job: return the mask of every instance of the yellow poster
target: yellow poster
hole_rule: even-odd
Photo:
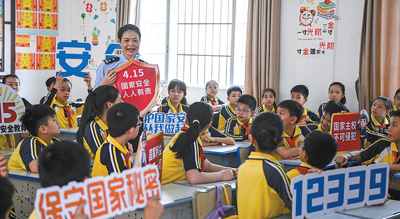
[[[39,0],[39,11],[46,12],[58,12],[58,9],[57,0]]]
[[[37,29],[36,21],[36,14],[35,12],[31,12],[17,11],[17,28],[32,29]]]
[[[46,36],[37,36],[37,52],[48,52],[55,53],[56,49],[56,37]]]
[[[16,53],[16,62],[15,60],[16,65],[16,69],[19,70],[26,70],[35,69],[35,57],[33,53]]]
[[[36,60],[37,65],[36,70],[55,70],[55,54],[36,54]]]
[[[44,13],[40,13],[39,16],[39,29],[56,30],[58,29],[57,18],[57,14]]]
[[[30,47],[30,35],[19,35],[17,34],[15,38],[16,38],[15,43],[16,41],[16,47]]]
[[[37,9],[36,10],[37,1],[35,0],[17,0],[16,3],[16,10],[21,10],[36,11]]]

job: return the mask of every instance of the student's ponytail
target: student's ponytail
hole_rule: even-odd
[[[174,145],[170,149],[174,152],[176,152],[176,158],[182,158],[186,151],[187,150],[191,150],[193,144],[199,136],[201,130],[209,124],[210,124],[213,112],[211,107],[207,104],[203,102],[194,102],[188,109],[187,116],[186,116],[189,128],[183,133],[178,137]]]
[[[283,138],[283,123],[280,117],[276,113],[268,112],[263,112],[256,117],[253,122],[251,128],[252,138],[257,142],[258,148],[262,151],[269,152],[273,151],[278,147],[281,142]]]
[[[97,117],[102,117],[106,110],[106,106],[107,102],[115,102],[119,95],[119,91],[114,87],[109,85],[105,85],[99,87],[89,95],[87,97],[84,106],[84,108],[78,130],[76,135],[78,143],[83,144],[84,129],[89,122],[93,121]]]

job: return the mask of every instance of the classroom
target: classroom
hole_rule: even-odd
[[[133,218],[205,218],[217,208],[217,192],[224,196],[221,203],[235,207],[226,216],[245,218],[297,218],[312,217],[369,218],[400,217],[400,130],[396,127],[400,118],[399,35],[400,17],[397,13],[400,1],[354,0],[68,0],[0,0],[0,88],[0,179],[8,178],[14,188],[10,218],[47,218],[51,203],[42,198],[55,191],[62,195],[77,186],[90,195],[77,196],[73,207],[60,207],[60,214],[72,218]],[[75,180],[66,179],[65,183],[44,183],[37,171],[48,171],[39,158],[42,153],[58,152],[51,145],[59,145],[74,154],[77,147],[88,152],[89,174]],[[93,211],[100,202],[91,202],[90,185],[103,184],[105,206],[110,209],[102,215]],[[126,190],[124,207],[117,209],[112,197],[112,184],[117,177]],[[144,202],[134,202],[128,195],[142,197]],[[128,180],[128,175],[139,178],[136,184]],[[155,164],[158,176],[149,174],[156,171],[149,164]],[[59,201],[64,204],[73,199],[66,198]],[[357,199],[357,185],[362,188]],[[51,190],[51,185],[58,185],[57,190]],[[279,204],[270,205],[271,198]]]

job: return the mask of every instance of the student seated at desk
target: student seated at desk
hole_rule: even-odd
[[[306,136],[304,142],[304,146],[300,150],[300,158],[302,162],[299,166],[293,169],[286,173],[290,180],[297,176],[308,174],[310,170],[321,170],[330,163],[337,153],[338,145],[337,141],[329,134],[324,132],[319,131],[315,131]]]
[[[205,158],[200,137],[211,125],[211,119],[213,111],[209,105],[203,102],[195,102],[189,107],[186,118],[186,126],[181,131],[177,133],[163,151],[162,168],[162,178],[161,183],[166,184],[187,179],[190,184],[208,183],[216,181],[231,180],[237,176],[237,170],[234,168],[230,168],[217,165],[210,162]]]
[[[61,70],[56,77],[56,82],[54,86],[50,91],[46,97],[43,104],[50,106],[56,113],[55,117],[59,122],[61,128],[74,127],[78,126],[77,120],[77,116],[82,114],[84,106],[83,104],[73,103],[69,103],[68,100],[69,99],[72,86],[71,82],[66,78],[60,75]],[[92,89],[91,82],[91,78],[89,74],[87,74],[84,79],[85,83],[86,83],[88,88],[88,92],[90,93]]]
[[[290,158],[295,159],[299,157],[300,153],[300,145],[303,144],[304,138],[302,134],[301,130],[296,124],[301,120],[303,113],[304,108],[297,102],[293,100],[283,100],[278,106],[277,112],[283,122],[285,130],[283,134],[284,140],[283,144],[279,146],[276,150],[274,155],[277,160],[286,159]]]
[[[237,112],[236,117],[232,117],[228,119],[225,125],[225,134],[230,137],[231,137],[235,140],[244,141],[250,141],[249,137],[251,136],[250,128],[252,121],[252,116],[254,115],[255,111],[256,104],[256,100],[253,96],[249,95],[242,95],[238,100],[236,111]]]
[[[200,136],[202,142],[202,146],[214,146],[222,144],[233,145],[235,144],[235,140],[233,138],[229,137],[212,126],[210,126],[209,129],[206,130],[201,137]]]
[[[94,158],[96,153],[98,149],[106,140],[108,135],[107,116],[107,112],[109,108],[116,104],[121,102],[120,92],[114,87],[109,85],[105,85],[99,87],[86,98],[85,105],[82,116],[77,133],[77,142],[85,146],[86,150],[88,151],[91,158]]]
[[[92,177],[101,176],[106,176],[114,172],[120,173],[124,170],[132,168],[132,164],[129,159],[131,155],[132,151],[129,151],[127,143],[128,141],[136,138],[139,131],[139,110],[133,105],[129,103],[118,103],[110,108],[107,113],[107,123],[109,130],[109,134],[106,142],[103,143],[96,153],[92,173]],[[138,149],[133,167],[139,167],[139,163],[141,151],[141,147],[139,145]]]
[[[215,113],[215,111],[220,111],[222,107],[223,104],[226,104],[221,99],[217,97],[218,91],[219,91],[219,87],[218,83],[214,80],[211,80],[206,83],[206,88],[205,86],[206,91],[206,95],[202,97],[200,101],[204,102],[210,105]]]
[[[380,139],[376,141],[369,147],[361,152],[337,155],[334,160],[342,166],[346,165],[348,161],[357,161],[362,162],[362,164],[384,163],[385,162],[389,164],[391,172],[400,172],[400,111],[395,111],[390,120],[390,125],[388,131],[388,135],[389,139]],[[400,200],[400,191],[391,188],[394,185],[390,185],[389,192],[391,198],[396,200]]]
[[[186,99],[185,97],[187,93],[186,92],[186,85],[184,82],[177,79],[173,79],[175,80],[171,80],[168,86],[168,96],[167,103],[162,103],[162,105],[158,108],[157,112],[170,113],[183,113],[187,112],[188,107],[186,104]]]
[[[269,111],[271,112],[275,112],[277,108],[276,103],[276,92],[271,88],[267,88],[262,91],[262,105],[255,110],[255,116],[256,116],[263,112],[267,112]]]
[[[392,103],[390,99],[386,97],[382,96],[377,96],[379,97],[376,97],[371,108],[371,114],[370,119],[366,127],[366,135],[367,141],[365,145],[366,149],[368,147],[376,141],[382,138],[387,138],[388,134],[387,127],[389,124],[388,118],[386,118],[389,114],[392,107]]]
[[[215,121],[213,121],[213,126],[218,129],[216,130],[222,131],[226,130],[225,129],[225,125],[228,119],[232,117],[236,117],[236,109],[238,101],[238,100],[242,94],[242,91],[240,87],[236,86],[231,86],[227,91],[227,99],[229,102],[229,104],[222,107],[220,111],[215,117]]]
[[[290,212],[292,207],[292,196],[290,192],[290,182],[284,171],[279,163],[273,155],[283,139],[282,135],[284,129],[282,120],[277,114],[270,112],[264,112],[256,117],[251,128],[252,136],[251,141],[255,148],[255,152],[251,152],[249,157],[239,168],[237,184],[237,202],[239,218],[270,218],[285,214]]]
[[[328,133],[330,133],[332,115],[335,113],[341,113],[346,112],[346,109],[343,104],[337,102],[333,100],[331,100],[325,104],[323,111],[323,113],[320,120],[320,124],[311,123],[305,126],[300,126],[301,129],[304,136],[306,136],[312,131],[317,130],[322,131]]]
[[[335,101],[342,104],[343,110],[345,112],[349,112],[349,111],[345,106],[344,104],[346,103],[345,90],[345,86],[340,82],[334,82],[332,83],[331,83],[328,90],[329,98],[330,101]],[[318,109],[318,116],[321,118],[323,114],[324,110],[325,107],[327,103],[324,103],[320,105]]]
[[[9,160],[8,167],[11,170],[16,170],[20,169],[33,172],[34,173],[38,173],[38,158],[40,153],[46,146],[59,141],[55,138],[60,132],[60,126],[58,121],[54,118],[55,114],[54,110],[48,106],[44,105],[35,105],[25,110],[27,111],[21,116],[21,121],[25,128],[29,131],[30,135],[21,141],[11,156]]]
[[[305,125],[311,123],[319,123],[320,119],[315,113],[308,109],[303,106],[307,102],[308,98],[309,92],[308,88],[304,85],[295,85],[290,91],[291,95],[291,99],[294,100],[299,103],[303,107],[304,111],[301,119],[298,123],[298,125]]]

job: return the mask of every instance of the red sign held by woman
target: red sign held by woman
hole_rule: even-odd
[[[132,59],[126,63],[115,70],[118,76],[114,86],[118,89],[121,95],[121,99],[125,102],[130,103],[134,105],[138,108],[140,112],[140,116],[144,116],[151,108],[155,101],[159,90],[160,77],[158,65],[156,65],[145,63]]]

